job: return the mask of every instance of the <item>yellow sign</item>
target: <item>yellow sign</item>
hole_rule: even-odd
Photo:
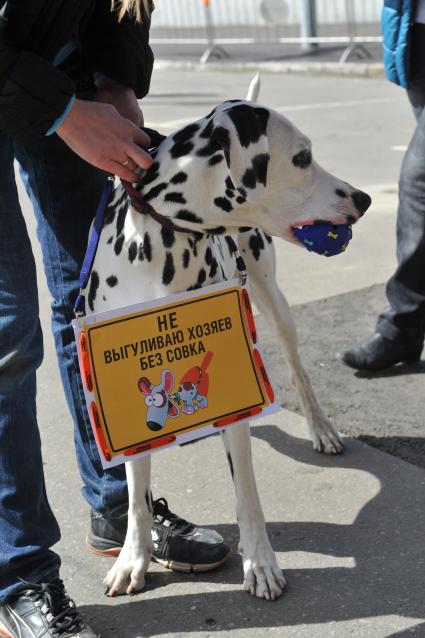
[[[86,317],[83,330],[74,322],[79,344],[80,365],[94,430],[104,466],[114,465],[165,446],[204,436],[232,423],[262,415],[264,409],[272,407],[275,412],[274,396],[258,348],[255,326],[247,290],[234,281],[226,284],[217,284],[196,292],[178,294],[164,299],[140,304],[115,311]]]

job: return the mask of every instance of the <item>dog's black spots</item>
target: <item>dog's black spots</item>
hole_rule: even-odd
[[[171,178],[170,182],[175,185],[177,184],[181,184],[187,181],[188,177],[187,173],[180,171]]]
[[[209,159],[208,164],[211,166],[213,166],[223,161],[224,160],[224,156],[221,154],[218,154],[214,155]]]
[[[184,268],[188,268],[190,260],[190,251],[187,249],[185,249],[183,253],[182,259],[183,265]]]
[[[192,212],[187,210],[181,210],[175,215],[176,219],[184,220],[186,221],[198,223],[202,223],[202,219]]]
[[[207,265],[210,265],[212,261],[212,252],[211,247],[207,247],[205,254],[205,260]]]
[[[118,280],[116,276],[112,275],[106,279],[106,282],[111,288],[116,286],[118,282]]]
[[[191,291],[200,289],[203,287],[199,284],[194,284],[186,289],[187,291]]]
[[[196,257],[197,257],[197,240],[190,237],[189,239],[188,237],[188,242],[192,250],[193,255]]]
[[[187,126],[174,134],[172,139],[176,143],[184,143],[192,139],[195,133],[199,130],[200,126],[199,124],[194,123]]]
[[[152,498],[150,493],[151,492],[147,491],[145,493],[145,499],[148,510],[151,514],[153,511],[152,502]]]
[[[114,220],[116,212],[116,207],[114,206],[110,206],[110,205],[106,208],[104,218],[104,226],[111,224]]]
[[[227,453],[227,458],[229,465],[232,478],[233,480],[234,476],[234,470],[232,458],[230,453]]]
[[[258,142],[261,136],[266,134],[267,126],[269,118],[269,112],[267,109],[255,107],[245,104],[240,104],[229,109],[227,113],[235,126],[239,141],[242,147],[246,148],[251,144]]]
[[[156,180],[159,176],[159,164],[155,161],[149,168],[146,172],[141,181],[141,186],[145,186],[151,183]]]
[[[213,130],[213,123],[214,122],[210,121],[208,123],[201,132],[200,131],[199,137],[203,139],[208,139],[211,137]]]
[[[230,189],[226,189],[225,194],[229,199],[231,199],[235,197],[234,191]]]
[[[247,201],[244,197],[240,196],[236,198],[236,202],[239,204],[243,204]]]
[[[218,267],[218,263],[216,259],[213,257],[210,268],[209,274],[209,278],[214,278],[217,272]]]
[[[244,227],[239,227],[238,230],[239,233],[243,233],[248,232],[252,230],[252,228],[250,227],[242,226]]]
[[[212,117],[216,112],[218,107],[215,107],[211,112],[207,114],[206,119],[208,119]]]
[[[219,251],[222,259],[224,259],[224,255],[222,243],[220,239],[215,240],[213,236],[213,241],[218,245]]]
[[[104,294],[102,297],[103,301],[106,301],[106,297]]]
[[[226,233],[226,228],[223,226],[219,226],[217,227],[208,229],[208,234],[211,235],[222,235]]]
[[[344,190],[340,189],[336,189],[335,192],[336,195],[342,198],[347,198],[348,196],[348,195]]]
[[[310,149],[306,149],[293,156],[292,161],[293,165],[299,168],[304,169],[308,168],[312,162],[312,154]]]
[[[256,174],[258,182],[266,187],[267,179],[267,173],[268,163],[270,158],[269,154],[258,154],[253,158],[252,162],[253,168]]]
[[[224,197],[218,197],[214,199],[214,204],[226,212],[230,212],[234,209],[230,201]]]
[[[128,251],[128,256],[130,263],[133,263],[137,256],[138,248],[137,242],[133,240],[130,244]]]
[[[144,199],[147,203],[148,202],[157,197],[161,192],[167,188],[167,183],[163,182],[153,187],[145,194],[144,195]]]
[[[220,148],[224,151],[225,156],[228,166],[230,166],[230,134],[229,130],[224,127],[220,126],[216,126],[213,130],[211,142],[216,144]]]
[[[206,280],[206,273],[205,269],[201,268],[198,274],[198,277],[197,284],[201,286]]]
[[[266,240],[269,244],[271,244],[273,240],[271,236],[264,232],[263,233],[263,234]]]
[[[252,190],[256,188],[257,180],[255,172],[253,168],[248,168],[250,169],[247,169],[242,177],[242,182],[244,186]]]
[[[138,257],[139,261],[143,261],[145,257],[143,241],[139,243],[138,252]]]
[[[122,233],[117,239],[114,245],[114,251],[117,256],[121,253],[123,245],[124,240],[124,236]]]
[[[168,285],[173,279],[175,274],[175,269],[173,256],[171,252],[167,252],[164,265],[162,277],[162,281],[164,285]]]
[[[228,246],[228,248],[230,256],[234,256],[233,255],[235,251],[235,245],[233,239],[230,237],[226,236],[225,239]]]
[[[255,260],[258,261],[260,257],[261,252],[265,247],[263,239],[259,231],[255,228],[255,235],[252,235],[249,240],[249,246],[251,250]]]
[[[176,192],[170,192],[165,195],[164,200],[165,202],[169,202],[181,204],[186,204],[187,202],[182,193]]]
[[[199,157],[209,157],[213,155],[219,150],[220,150],[218,145],[217,144],[217,143],[212,140],[210,140],[207,145],[201,148],[196,151],[196,155]]]
[[[227,189],[231,190],[235,190],[235,187],[231,178],[229,177],[231,176],[227,176],[225,181],[226,187]]]
[[[188,141],[186,142],[179,142],[174,145],[170,150],[170,154],[173,159],[176,159],[184,156],[190,154],[194,147],[194,143]]]
[[[175,242],[175,234],[174,230],[165,226],[162,226],[161,231],[161,235],[164,247],[166,248],[170,248]]]
[[[111,244],[113,240],[113,236],[111,236],[107,241],[106,243],[109,244]]]
[[[98,274],[96,270],[93,270],[91,274],[89,291],[88,294],[88,304],[91,311],[95,310],[94,309],[94,302],[100,282]]]
[[[241,196],[242,197],[246,199],[247,197],[247,193],[245,189],[241,187],[240,187],[237,189]]]
[[[116,233],[117,239],[121,234],[124,228],[125,220],[127,211],[127,207],[124,207],[119,210],[117,217],[116,224]]]
[[[146,232],[144,236],[143,247],[144,251],[144,255],[149,263],[152,259],[152,246],[150,237],[149,233]]]

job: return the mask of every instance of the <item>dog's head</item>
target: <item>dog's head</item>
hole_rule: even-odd
[[[163,142],[159,148],[155,163],[143,180],[145,196],[159,212],[184,222],[187,227],[220,233],[236,232],[240,227],[260,227],[270,234],[295,242],[293,227],[325,221],[335,224],[352,224],[364,214],[372,201],[368,195],[325,171],[314,161],[310,140],[282,115],[268,108],[240,100],[224,102],[206,117],[182,129]]]

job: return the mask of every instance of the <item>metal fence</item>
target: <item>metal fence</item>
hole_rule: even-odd
[[[173,44],[204,45],[207,49],[201,59],[204,63],[214,56],[218,57],[228,55],[227,49],[233,45],[282,44],[292,44],[311,49],[322,44],[347,45],[340,61],[345,62],[353,52],[367,58],[368,52],[364,45],[380,42],[379,22],[382,0],[162,0],[158,0],[152,24],[151,39],[154,44]]]

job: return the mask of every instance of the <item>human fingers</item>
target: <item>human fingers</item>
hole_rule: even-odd
[[[127,181],[131,183],[138,182],[140,177],[134,170],[130,170],[127,165],[126,167],[121,163],[113,160],[109,160],[103,164],[102,169],[117,176],[121,179]]]
[[[141,129],[137,127],[134,127],[133,138],[134,142],[139,145],[145,148],[150,148],[152,142],[150,137],[146,132]]]
[[[125,150],[129,158],[135,162],[138,166],[145,170],[147,170],[153,164],[153,160],[147,152],[139,147],[135,144],[129,143]]]

